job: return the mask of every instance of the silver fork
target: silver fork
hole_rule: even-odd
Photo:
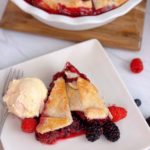
[[[1,133],[6,119],[8,115],[8,112],[7,107],[5,103],[6,102],[3,102],[2,98],[5,94],[8,89],[9,83],[14,79],[18,79],[22,77],[23,77],[23,71],[22,71],[19,69],[10,69],[10,70],[4,84],[3,90],[0,101],[0,135],[1,137]],[[2,149],[1,147],[0,150]],[[1,142],[0,144],[1,146]]]

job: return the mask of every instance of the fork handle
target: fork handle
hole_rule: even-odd
[[[1,137],[1,133],[6,119],[8,115],[8,110],[5,104],[4,104],[0,102],[0,135]]]

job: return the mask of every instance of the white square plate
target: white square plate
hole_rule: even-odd
[[[35,150],[85,150],[123,150],[144,150],[150,146],[150,130],[144,119],[142,115],[134,103],[133,100],[125,86],[115,69],[100,43],[96,40],[91,40],[61,50],[56,52],[45,55],[15,66],[13,67],[23,69],[25,73],[25,76],[33,76],[41,78],[44,82],[48,85],[54,73],[58,71],[62,70],[66,61],[70,61],[74,65],[82,72],[86,74],[97,87],[104,98],[107,104],[115,104],[126,108],[128,112],[127,118],[117,123],[120,129],[121,134],[121,138],[117,142],[113,143],[109,142],[103,137],[99,140],[93,143],[88,142],[84,136],[74,138],[58,142],[57,144],[53,145],[46,145],[42,144],[35,139],[33,134],[27,134],[22,132],[20,128],[20,120],[13,116],[9,115],[5,123],[2,134],[1,138],[4,145],[5,150],[28,150],[26,149]],[[8,72],[8,68],[0,71],[0,93],[2,90],[3,84]]]

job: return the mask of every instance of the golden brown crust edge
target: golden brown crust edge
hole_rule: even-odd
[[[43,134],[44,133],[56,130],[67,126],[71,124],[72,122],[72,118],[69,105],[69,102],[66,91],[66,86],[65,82],[63,78],[59,78],[59,79],[55,81],[55,84],[51,92],[45,107],[45,109],[42,115],[44,115],[40,118],[40,122],[38,125],[36,129],[37,131],[38,132]]]
[[[39,124],[36,129],[37,132],[42,134],[52,131],[54,131],[67,126],[71,124],[73,122],[68,118],[56,118],[46,117],[42,117],[40,121],[44,123]]]
[[[70,106],[71,111],[80,111],[84,112],[85,116],[90,119],[101,119],[105,118],[109,115],[109,111],[105,104],[103,100],[99,95],[98,91],[94,85],[88,81],[80,77],[79,77],[77,81],[77,88],[75,88],[75,89],[68,85],[67,86],[67,90]]]

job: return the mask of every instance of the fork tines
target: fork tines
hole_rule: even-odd
[[[18,79],[23,77],[23,71],[19,69],[15,69],[11,68],[5,81],[2,95],[3,97],[8,88],[10,81],[12,81],[14,79]]]

